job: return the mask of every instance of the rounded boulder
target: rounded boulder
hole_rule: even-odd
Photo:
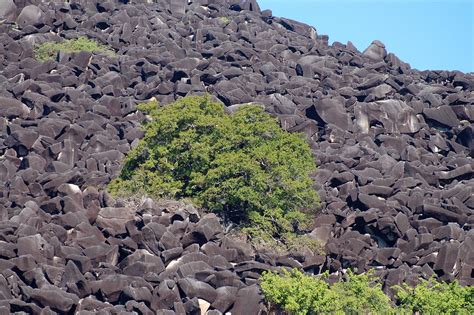
[[[34,5],[29,5],[25,7],[24,7],[20,13],[16,21],[17,25],[21,27],[25,27],[29,25],[35,26],[41,24],[42,24],[44,15],[41,9]]]
[[[17,8],[13,0],[0,0],[0,19],[3,19],[12,20]]]

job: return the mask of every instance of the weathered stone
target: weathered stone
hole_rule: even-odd
[[[259,292],[259,289],[257,285],[253,285],[246,288],[240,289],[237,294],[235,303],[230,312],[233,314],[247,314],[251,315],[255,314],[255,315],[260,313],[261,309],[259,304],[261,299]]]
[[[327,124],[331,123],[344,130],[348,130],[351,125],[350,119],[345,109],[343,104],[340,100],[336,99],[324,99],[313,105],[316,113],[317,113],[318,117],[312,118],[316,120],[320,119]]]
[[[26,287],[22,287],[25,293],[31,300],[36,302],[44,306],[48,306],[54,310],[62,312],[67,312],[79,302],[79,298],[75,295],[66,292],[58,288],[52,287],[45,288],[39,289],[34,289]]]
[[[384,44],[377,40],[374,40],[366,49],[362,54],[366,57],[375,61],[378,61],[384,59],[387,55]]]
[[[371,103],[357,103],[354,110],[356,119],[356,123],[359,129],[363,133],[368,133],[373,126],[376,121],[389,133],[413,133],[418,131],[421,126],[418,118],[416,117],[412,108],[403,102],[395,100],[382,100]]]
[[[437,108],[427,108],[423,110],[423,115],[428,119],[433,120],[439,123],[449,127],[455,127],[459,125],[459,121],[456,115],[450,107],[451,106],[444,105]]]
[[[128,221],[134,220],[134,214],[132,209],[128,208],[114,208],[110,207],[108,208],[104,208],[99,211],[97,219],[97,224],[100,228],[105,229],[114,235],[118,234],[122,234],[126,232],[125,225]]]
[[[445,274],[451,274],[455,272],[455,268],[460,268],[456,266],[458,261],[459,249],[459,243],[445,243],[441,248],[438,254],[435,265],[433,267],[434,270],[441,270]]]
[[[0,0],[0,19],[3,19],[12,20],[16,12],[17,7],[13,1],[14,0]]]
[[[184,278],[179,280],[178,279],[178,284],[181,290],[185,293],[187,297],[191,298],[195,297],[203,299],[211,303],[216,299],[217,294],[215,289],[208,284],[191,278]]]
[[[23,118],[27,118],[30,112],[30,109],[24,104],[16,99],[4,97],[0,96],[0,111],[2,114],[2,116],[9,118],[9,119],[17,117]]]
[[[23,8],[18,17],[16,21],[17,24],[21,27],[25,27],[30,25],[33,26],[37,26],[43,23],[44,14],[42,10],[36,6],[34,5],[28,5]]]

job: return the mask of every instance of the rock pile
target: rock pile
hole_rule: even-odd
[[[351,268],[360,272],[373,268],[378,269],[387,286],[435,273],[444,280],[458,279],[464,284],[474,285],[474,161],[474,75],[453,71],[417,71],[387,51],[381,42],[375,40],[362,54],[350,43],[329,45],[327,36],[317,34],[315,28],[262,11],[255,0],[57,1],[0,0],[0,288],[2,313],[21,311],[29,313],[83,311],[84,315],[106,307],[111,312],[149,313],[160,309],[164,315],[209,310],[206,314],[257,314],[261,306],[256,279],[261,271],[278,266],[300,267],[315,272]],[[188,206],[145,204],[136,212],[114,203],[99,189],[118,173],[121,159],[140,138],[142,114],[136,111],[136,104],[155,96],[163,105],[188,94],[212,93],[227,106],[248,102],[263,103],[267,111],[278,116],[284,129],[305,133],[311,144],[320,170],[314,175],[323,206],[311,236],[326,244],[327,257],[300,255],[277,257],[252,251],[247,245],[233,241],[223,233],[216,218],[210,215],[200,218]],[[34,59],[34,44],[86,36],[114,48],[116,56],[81,53],[59,53],[55,61],[39,62]]]

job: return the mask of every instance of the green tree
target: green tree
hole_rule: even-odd
[[[159,107],[153,102],[141,105],[140,109],[148,113],[151,119],[144,125],[145,136],[128,155],[120,177],[109,185],[110,191],[116,194],[123,192],[142,193],[157,197],[192,198],[200,205],[219,214],[228,222],[234,222],[246,226],[249,233],[267,238],[291,236],[300,229],[304,229],[309,220],[307,215],[299,210],[315,209],[318,199],[309,176],[315,169],[315,165],[311,150],[301,134],[289,133],[281,129],[276,119],[268,114],[259,106],[245,105],[232,114],[225,114],[224,106],[207,96],[186,97],[164,107]]]

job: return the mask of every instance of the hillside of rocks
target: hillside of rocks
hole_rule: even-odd
[[[397,283],[413,283],[419,276],[427,278],[434,274],[446,282],[457,279],[464,285],[474,285],[474,113],[474,75],[453,71],[417,71],[388,51],[378,40],[361,52],[351,43],[332,43],[313,27],[263,11],[255,0],[88,0],[52,1],[0,0],[0,315],[21,312],[32,314],[119,314],[264,314],[266,310],[258,285],[260,272],[281,266],[301,268],[311,273],[376,270],[386,289]],[[228,236],[217,217],[181,202],[144,199],[136,205],[113,200],[103,189],[119,173],[122,159],[142,135],[143,114],[136,110],[136,105],[153,97],[165,105],[183,96],[210,93],[228,106],[251,102],[263,104],[268,112],[277,116],[285,130],[304,133],[313,149],[318,170],[314,176],[321,203],[311,236],[325,245],[326,254],[295,253],[279,256],[252,248],[248,243]],[[116,54],[59,53],[55,61],[37,62],[34,57],[34,45],[84,36],[111,47]]]

